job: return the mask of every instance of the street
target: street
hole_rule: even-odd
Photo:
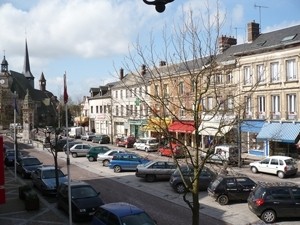
[[[114,173],[111,169],[104,167],[98,162],[89,162],[86,157],[73,158],[70,155],[71,167],[70,165],[71,179],[84,180],[93,185],[97,191],[101,192],[101,196],[106,203],[120,201],[132,203],[144,209],[160,224],[167,225],[176,224],[180,225],[191,224],[191,212],[186,203],[183,202],[182,195],[175,193],[167,181],[149,183],[135,176],[134,172],[128,172]],[[200,224],[218,224],[222,225],[229,224],[235,225],[258,224],[264,224],[254,214],[249,211],[247,204],[244,202],[221,206],[209,197],[206,192],[200,192],[199,197],[201,206],[200,213]],[[230,169],[235,172],[247,174],[250,177],[257,181],[282,181],[279,177],[263,174],[252,174],[249,168],[246,166],[242,168],[234,167]],[[53,164],[53,156],[46,150],[38,148],[23,150],[32,155],[38,157],[46,165]],[[59,166],[65,173],[67,172],[66,163],[66,154],[63,152],[58,152]],[[142,155],[146,155],[151,159],[162,159],[157,153],[147,153],[140,151],[138,153]],[[275,224],[298,224],[299,222],[295,220],[280,222]],[[284,179],[300,184],[300,177]],[[48,197],[49,204],[55,204],[55,198]],[[112,148],[116,148],[115,147],[107,145]],[[166,161],[168,158],[163,157]]]

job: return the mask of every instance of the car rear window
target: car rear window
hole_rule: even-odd
[[[296,164],[295,160],[291,159],[288,159],[284,160],[287,166],[288,165],[292,165]]]

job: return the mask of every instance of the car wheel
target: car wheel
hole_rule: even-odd
[[[75,158],[77,157],[77,153],[72,153],[72,157]]]
[[[257,173],[258,171],[256,167],[251,167],[252,174],[253,173]]]
[[[220,195],[217,200],[220,205],[227,205],[229,200],[228,197],[229,196],[224,195]]]
[[[261,216],[261,218],[264,222],[268,223],[272,223],[275,222],[276,218],[276,213],[272,210],[267,210],[263,212]]]
[[[103,162],[103,166],[107,167],[109,164],[109,160],[104,160]]]
[[[121,172],[121,167],[119,166],[115,166],[114,168],[114,172],[117,173]]]
[[[145,152],[148,152],[150,150],[147,148],[145,148]]]
[[[286,176],[285,175],[284,172],[280,171],[278,171],[277,174],[278,177],[282,179]]]
[[[154,182],[156,180],[156,176],[152,174],[146,175],[146,178],[145,178],[147,182]]]
[[[95,161],[94,158],[95,157],[90,157],[87,159],[91,162]]]
[[[180,183],[176,185],[176,192],[180,194],[184,193],[185,191],[186,193],[186,189],[184,183]]]

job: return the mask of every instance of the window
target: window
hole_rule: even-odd
[[[262,64],[260,64],[256,66],[257,74],[257,79],[258,83],[262,83],[266,82],[265,77],[265,72],[264,65]]]
[[[180,112],[180,117],[186,116],[185,115],[185,111],[183,107],[181,106],[180,110],[179,114]]]
[[[103,106],[100,106],[100,113],[103,113]]]
[[[244,69],[244,85],[250,84],[252,83],[251,78],[252,75],[251,74],[250,66],[245,66]]]
[[[178,93],[179,95],[183,95],[184,93],[184,85],[182,81],[180,81],[178,85]]]
[[[252,110],[251,97],[249,96],[245,96],[245,110],[247,115],[251,115],[252,114]]]
[[[123,99],[123,90],[120,90],[120,98]]]
[[[128,89],[126,89],[126,97],[127,99],[130,95],[130,90]]]
[[[226,76],[226,84],[229,84],[233,82],[232,75],[231,71],[230,74],[229,72]]]
[[[118,91],[115,91],[115,97],[117,100],[118,96]]]
[[[164,84],[163,87],[164,98],[165,97],[169,97],[169,91],[168,84]]]
[[[130,114],[130,110],[129,105],[126,105],[126,116],[129,116]]]
[[[233,96],[227,96],[227,107],[230,111],[231,110],[234,108],[234,100]]]
[[[217,96],[217,102],[219,110],[224,110],[224,100],[222,96]]]
[[[261,113],[265,113],[265,96],[258,96],[258,112]]]
[[[99,113],[99,109],[97,105],[96,108],[96,113]]]
[[[155,91],[154,96],[157,96],[155,97],[159,96],[159,85],[155,85],[154,93]]]
[[[296,95],[294,94],[288,94],[287,97],[287,110],[289,114],[292,114],[296,112]]]
[[[90,109],[91,113],[93,113],[93,107],[92,105]]]
[[[277,95],[272,95],[271,98],[271,109],[273,113],[278,114],[280,111],[280,97]]]
[[[106,113],[107,111],[107,106],[105,104],[103,108],[103,113]]]
[[[271,63],[270,65],[271,81],[271,82],[275,82],[279,81],[279,63],[277,62],[273,62],[275,63]]]
[[[120,113],[122,117],[124,114],[124,107],[125,106],[121,105],[121,110]]]
[[[215,83],[218,84],[222,84],[223,82],[223,78],[221,74],[217,74],[216,76],[215,74]]]
[[[119,106],[116,106],[116,116],[119,116]]]
[[[296,68],[296,64],[295,59],[290,59],[292,60],[287,60],[286,63],[286,74],[287,78],[285,79],[289,80],[287,81],[294,80],[297,78]]]
[[[208,97],[207,102],[207,109],[210,110],[213,108],[213,98],[212,97]]]

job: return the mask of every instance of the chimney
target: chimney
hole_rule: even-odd
[[[120,79],[121,81],[124,77],[124,69],[122,67],[120,70]]]
[[[248,42],[252,42],[259,36],[260,32],[259,24],[257,22],[256,24],[254,20],[253,22],[248,23],[247,28],[248,26]]]
[[[159,65],[160,67],[165,66],[166,66],[166,61],[160,61]]]
[[[141,67],[141,74],[143,77],[146,73],[146,66],[144,63]]]
[[[237,43],[237,39],[233,37],[221,36],[219,39],[219,51],[222,53],[230,47],[230,46],[238,44]]]

